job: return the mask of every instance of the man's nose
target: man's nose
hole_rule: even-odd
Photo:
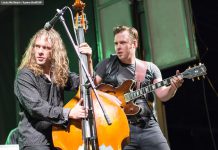
[[[40,47],[39,47],[38,51],[39,53],[43,53],[44,52],[44,48],[42,46]]]
[[[117,44],[116,47],[116,49],[120,49],[121,48],[121,44]]]

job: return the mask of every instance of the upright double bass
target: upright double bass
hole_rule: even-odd
[[[77,93],[75,97],[68,102],[64,107],[67,108],[73,108],[78,102],[82,97],[84,100],[84,106],[88,107],[89,111],[87,119],[75,120],[71,119],[69,125],[66,129],[59,126],[52,126],[52,133],[53,143],[56,148],[64,150],[121,150],[123,146],[127,144],[129,139],[129,127],[126,115],[120,106],[117,102],[119,101],[115,96],[105,93],[101,91],[97,90],[97,95],[90,87],[86,86],[87,82],[87,75],[85,74],[80,61],[80,67],[79,65],[80,73],[80,89]],[[84,33],[86,29],[86,25],[87,21],[85,16],[84,11],[85,4],[80,0],[76,0],[73,6],[77,12],[76,14],[75,21],[78,42],[79,44],[85,42]],[[87,68],[87,59],[86,55],[81,55],[82,60]],[[110,121],[106,120],[110,118]]]

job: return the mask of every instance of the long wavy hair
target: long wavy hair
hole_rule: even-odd
[[[36,39],[41,36],[44,35],[51,41],[52,47],[52,53],[51,66],[52,82],[56,84],[60,87],[64,87],[68,79],[69,71],[69,60],[67,56],[67,52],[62,40],[58,32],[53,29],[52,29],[48,31],[44,29],[41,29],[32,37],[26,50],[24,54],[20,65],[18,69],[19,70],[25,67],[30,69],[33,70],[34,74],[38,76],[38,75],[42,75],[44,73],[42,67],[36,63],[35,57],[34,54],[34,48]]]

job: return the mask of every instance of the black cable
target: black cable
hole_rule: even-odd
[[[211,137],[212,142],[214,149],[214,150],[218,150],[217,149],[215,141],[214,136],[212,129],[210,118],[208,107],[207,102],[206,93],[205,89],[205,85],[204,81],[202,81],[203,93],[203,95],[205,107],[207,117],[209,129]]]
[[[206,78],[209,84],[216,96],[217,98],[218,96],[218,94],[211,81],[207,75]]]
[[[205,85],[204,81],[202,81],[203,95],[205,107],[205,109],[207,117],[208,125],[211,138],[214,150],[217,150],[217,148],[214,136],[212,129],[211,121],[210,118],[209,111],[207,103],[207,99],[206,94]],[[206,42],[205,43],[201,37],[200,33],[197,28],[198,27],[197,25],[195,16],[192,13],[193,17],[193,23],[195,27],[195,31],[196,35],[198,38],[200,43],[202,43],[206,50],[204,51],[202,55],[201,56],[199,52],[199,58],[198,58],[199,60],[197,61],[201,62],[201,60],[205,58],[209,51]],[[207,75],[206,78],[212,90],[218,98],[218,94],[211,81]]]

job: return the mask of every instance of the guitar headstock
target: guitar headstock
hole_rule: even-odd
[[[196,77],[204,76],[203,77],[207,74],[206,72],[207,70],[204,64],[199,63],[199,65],[197,66],[192,67],[185,70],[182,74],[183,78],[192,79]]]

